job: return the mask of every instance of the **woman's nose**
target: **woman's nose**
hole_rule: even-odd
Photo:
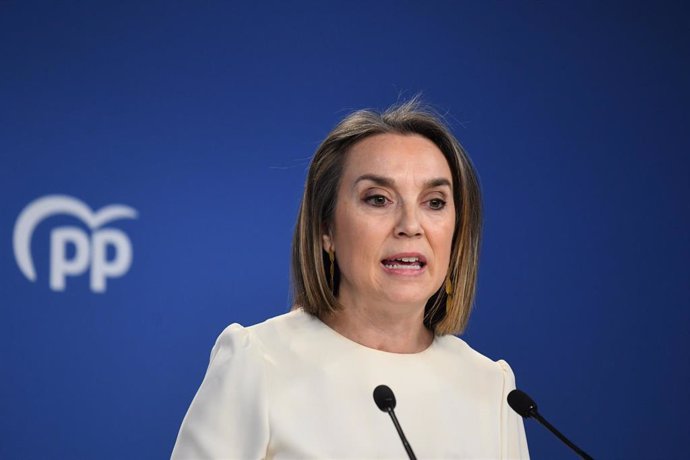
[[[397,223],[396,222],[395,235],[402,237],[410,237],[421,236],[423,232],[417,209],[413,206],[403,206],[400,210]]]

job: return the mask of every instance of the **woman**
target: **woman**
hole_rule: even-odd
[[[295,308],[289,313],[248,328],[232,324],[220,336],[212,352],[207,374],[184,420],[173,453],[173,458],[403,458],[406,453],[388,416],[375,407],[372,390],[382,383],[393,389],[397,398],[396,414],[418,458],[528,458],[523,422],[506,404],[507,393],[514,388],[514,376],[505,361],[494,362],[476,352],[454,334],[462,331],[467,322],[475,290],[481,222],[480,195],[477,179],[468,157],[450,132],[437,118],[413,101],[380,113],[358,111],[345,118],[327,137],[312,159],[293,241],[292,267]]]

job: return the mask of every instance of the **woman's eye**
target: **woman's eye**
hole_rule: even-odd
[[[366,198],[365,199],[366,202],[376,207],[383,207],[387,204],[388,200],[387,198],[381,195],[374,195]]]
[[[446,205],[445,201],[441,199],[431,199],[433,200],[429,200],[429,207],[434,210],[439,210],[443,209]]]

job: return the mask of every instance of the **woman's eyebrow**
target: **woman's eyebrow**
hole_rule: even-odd
[[[450,181],[448,179],[444,178],[436,178],[428,180],[425,184],[426,188],[431,188],[443,186],[447,186],[447,187],[452,189],[452,185]]]
[[[355,185],[360,182],[366,180],[372,181],[377,185],[387,187],[393,187],[395,182],[393,179],[386,177],[373,174],[365,174],[358,177],[354,182]]]
[[[395,183],[393,179],[383,176],[372,174],[365,174],[360,176],[356,179],[354,183],[355,185],[361,181],[368,180],[375,183],[377,185],[387,187],[393,187]],[[425,188],[430,188],[442,186],[446,186],[452,188],[451,182],[445,178],[434,178],[426,181],[425,184]]]

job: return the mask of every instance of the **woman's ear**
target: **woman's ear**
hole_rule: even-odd
[[[330,252],[334,251],[333,243],[330,234],[326,233],[322,234],[322,239],[323,247],[326,252]]]
[[[322,242],[324,250],[328,252],[334,251],[334,247],[331,233],[330,225],[324,223],[322,226]]]

